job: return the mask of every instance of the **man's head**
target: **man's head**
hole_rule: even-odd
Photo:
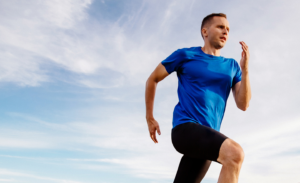
[[[205,42],[209,44],[217,49],[221,49],[225,44],[228,39],[229,27],[229,23],[228,23],[226,15],[222,13],[214,13],[205,17],[202,22],[201,27],[201,34]]]

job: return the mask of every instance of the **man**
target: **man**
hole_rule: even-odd
[[[174,109],[173,117],[172,142],[176,150],[183,154],[174,182],[175,183],[200,183],[210,166],[211,160],[222,164],[222,169],[219,178],[218,183],[237,183],[239,174],[244,157],[244,152],[239,144],[219,132],[230,90],[232,89],[235,101],[238,108],[244,111],[248,108],[251,95],[249,76],[248,72],[249,52],[248,47],[244,42],[240,42],[242,49],[242,57],[240,61],[240,67],[234,59],[225,58],[220,56],[220,49],[223,48],[228,39],[229,29],[229,25],[226,15],[221,13],[216,14],[214,13],[204,18],[201,27],[201,33],[205,43],[203,47],[195,47],[179,49],[159,64],[150,76],[146,84],[146,117],[151,139],[157,144],[156,133],[161,134],[158,122],[153,118],[153,109],[154,99],[157,83],[176,70],[179,82],[178,87],[179,102]]]

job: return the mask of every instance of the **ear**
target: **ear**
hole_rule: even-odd
[[[208,36],[207,29],[206,27],[203,27],[201,31],[202,31],[202,33],[203,37],[207,37]]]

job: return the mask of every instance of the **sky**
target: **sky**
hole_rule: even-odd
[[[204,45],[199,29],[202,19],[208,14],[222,12],[226,14],[230,25],[229,38],[226,45],[221,51],[222,56],[240,61],[241,55],[241,47],[238,41],[244,41],[249,46],[250,54],[249,72],[252,91],[250,106],[247,111],[238,110],[230,93],[220,132],[239,143],[244,148],[245,158],[240,175],[240,183],[265,183],[300,182],[300,113],[299,81],[300,77],[298,56],[300,1],[258,0],[249,1],[239,0],[163,0],[54,0],[50,1],[28,0],[24,1],[10,0],[0,0],[0,182],[39,183],[168,183],[173,181],[182,155],[175,150],[171,141],[172,117],[173,110],[178,101],[176,72],[170,75],[158,84],[154,109],[154,117],[159,122],[162,134],[158,138],[159,143],[155,145],[150,138],[145,118],[145,106],[144,97],[146,80],[158,64],[177,49]],[[221,167],[218,163],[213,163],[202,183],[216,183]]]

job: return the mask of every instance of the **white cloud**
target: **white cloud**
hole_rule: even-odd
[[[13,179],[0,179],[0,182],[13,182],[15,180]]]
[[[241,178],[242,182],[252,182],[255,180],[259,180],[262,182],[270,181],[273,182],[277,182],[286,181],[291,182],[300,179],[300,177],[294,170],[300,169],[298,163],[292,163],[299,161],[300,157],[299,153],[300,149],[299,145],[297,144],[295,140],[300,138],[299,132],[300,128],[300,118],[290,121],[286,121],[283,123],[274,125],[270,127],[265,128],[261,128],[254,132],[249,132],[245,134],[239,138],[240,142],[244,148],[246,153],[246,157]]]
[[[0,50],[0,81],[4,82],[17,83],[22,86],[37,86],[42,82],[47,82],[49,79],[47,75],[39,68],[39,64],[42,62],[36,58],[32,54],[22,50],[13,48],[14,47],[5,46],[5,48],[1,49]],[[4,47],[2,46],[0,45],[0,47]]]
[[[236,1],[212,3],[201,1],[144,1],[137,9],[128,9],[130,13],[122,14],[114,21],[97,19],[87,14],[91,1],[73,1],[25,1],[28,3],[13,1],[2,1],[0,9],[0,81],[14,83],[24,86],[38,86],[45,82],[52,82],[56,72],[47,67],[52,64],[73,74],[72,79],[63,76],[61,80],[89,88],[113,89],[115,90],[105,90],[106,102],[128,102],[127,108],[117,105],[111,108],[101,103],[95,107],[88,107],[76,115],[90,115],[98,120],[86,121],[69,121],[59,124],[49,120],[41,120],[37,117],[19,115],[20,120],[28,121],[28,128],[20,129],[3,125],[0,135],[0,147],[8,149],[16,148],[37,149],[73,149],[91,152],[101,149],[107,152],[121,152],[118,156],[89,160],[99,162],[96,166],[85,159],[78,167],[89,169],[105,170],[104,162],[128,168],[131,175],[150,179],[155,176],[159,179],[170,180],[174,177],[181,157],[173,148],[170,140],[171,118],[173,108],[177,101],[176,91],[177,81],[175,73],[159,84],[155,104],[155,116],[159,121],[163,135],[158,137],[159,143],[154,145],[149,138],[141,100],[134,90],[143,88],[147,77],[157,64],[177,48],[202,45],[199,29],[202,17],[209,13],[222,11],[227,13],[231,28],[230,39],[222,54],[239,60],[241,51],[237,41],[245,40],[251,49],[250,72],[253,96],[248,112],[238,112],[231,96],[229,101],[221,131],[241,144],[245,149],[246,157],[241,174],[241,182],[292,182],[299,179],[298,174],[299,147],[295,141],[299,138],[298,132],[299,85],[297,85],[300,75],[298,71],[299,65],[297,53],[297,27],[295,23],[299,14],[295,3],[285,3],[278,1],[253,3]],[[221,166],[213,164],[206,177],[216,180]],[[133,103],[137,103],[140,111],[134,111]],[[123,155],[124,151],[131,152],[135,156]],[[30,129],[33,122],[38,124],[35,129]],[[90,100],[97,98],[98,93],[94,93]]]
[[[62,149],[83,148],[87,151],[101,150],[119,152],[115,154],[115,158],[82,159],[70,158],[66,160],[70,161],[74,161],[77,168],[94,170],[99,171],[114,171],[116,168],[110,168],[109,164],[113,164],[131,175],[147,179],[153,179],[170,180],[174,178],[181,156],[173,147],[170,138],[169,124],[162,117],[160,120],[162,135],[158,136],[159,144],[154,144],[150,139],[145,124],[130,123],[130,121],[143,119],[131,118],[125,115],[122,121],[120,117],[114,116],[105,123],[89,122],[73,122],[61,125],[56,125],[33,118],[26,118],[34,120],[45,126],[38,130],[44,132],[39,137],[40,142],[45,142],[49,143],[48,135],[52,134],[56,134],[56,138],[52,138],[51,147],[45,147],[43,148]],[[300,150],[297,143],[290,143],[299,138],[298,131],[300,130],[299,119],[295,119],[281,124],[277,122],[271,127],[266,126],[254,131],[253,130],[243,134],[235,135],[233,139],[238,141],[243,147],[246,154],[246,158],[242,168],[241,181],[246,182],[251,182],[256,179],[259,182],[282,180],[287,179],[291,181],[300,178],[296,172],[288,177],[286,177],[288,172],[299,168],[297,163],[293,163],[300,158],[298,151]],[[214,162],[206,176],[206,179],[217,180],[221,167],[222,166]],[[133,155],[123,155],[121,151],[131,152]],[[19,148],[37,148],[28,146],[19,145]],[[8,146],[1,144],[2,148]],[[267,177],[264,175],[272,175],[272,177]],[[282,175],[277,173],[282,171]],[[130,124],[129,126],[123,124]]]
[[[25,173],[16,171],[14,171],[6,169],[1,169],[0,167],[0,175],[3,176],[10,176],[14,178],[12,179],[4,179],[2,180],[7,180],[16,181],[13,179],[18,179],[18,177],[22,177],[31,178],[33,180],[40,180],[53,182],[62,183],[82,183],[78,181],[77,181],[61,179],[52,178],[48,177],[39,176],[32,174]]]
[[[144,83],[145,78],[150,70],[154,68],[161,60],[167,56],[161,49],[161,45],[168,45],[158,41],[168,34],[160,31],[172,30],[169,28],[175,20],[173,8],[178,8],[178,2],[168,8],[171,13],[172,10],[172,17],[166,14],[164,19],[169,23],[163,23],[159,26],[159,21],[154,19],[149,18],[153,16],[158,17],[165,12],[158,13],[151,8],[157,5],[145,1],[138,11],[134,12],[128,16],[122,16],[115,22],[99,22],[86,14],[92,1],[77,0],[79,1],[58,1],[44,2],[30,1],[19,6],[13,6],[18,2],[10,1],[3,4],[2,9],[8,9],[11,11],[1,11],[5,19],[0,20],[3,24],[0,26],[2,50],[7,53],[7,46],[11,47],[10,52],[16,57],[14,66],[6,68],[7,72],[11,73],[8,79],[2,81],[14,82],[25,85],[36,86],[45,81],[52,79],[45,70],[41,69],[42,66],[50,62],[54,62],[58,66],[69,71],[81,74],[89,75],[97,73],[101,73],[101,68],[109,69],[126,75],[129,84],[134,85]],[[93,82],[89,78],[77,80],[84,86],[99,88],[103,87],[102,81]],[[22,73],[40,76],[39,80],[33,80],[29,77],[23,77]],[[153,32],[149,31],[149,25],[158,26],[158,30]],[[33,62],[33,66],[29,66],[28,70],[21,61],[26,62]],[[3,62],[11,62],[11,59],[7,57],[2,57]],[[27,57],[20,57],[18,52],[23,52]],[[32,57],[38,57],[38,60],[33,60]]]
[[[1,9],[1,24],[0,28],[1,36],[0,48],[1,52],[1,68],[6,72],[1,72],[0,79],[7,82],[15,82],[22,85],[36,86],[48,79],[46,72],[40,67],[47,62],[53,62],[58,64],[62,67],[75,72],[84,73],[89,73],[94,72],[98,65],[89,55],[89,53],[82,55],[85,49],[89,49],[89,44],[80,42],[80,39],[75,39],[78,35],[80,27],[75,27],[87,17],[85,10],[92,1],[86,0],[79,0],[77,1],[27,1],[26,2],[10,1],[2,2]],[[76,35],[67,34],[68,31]]]

